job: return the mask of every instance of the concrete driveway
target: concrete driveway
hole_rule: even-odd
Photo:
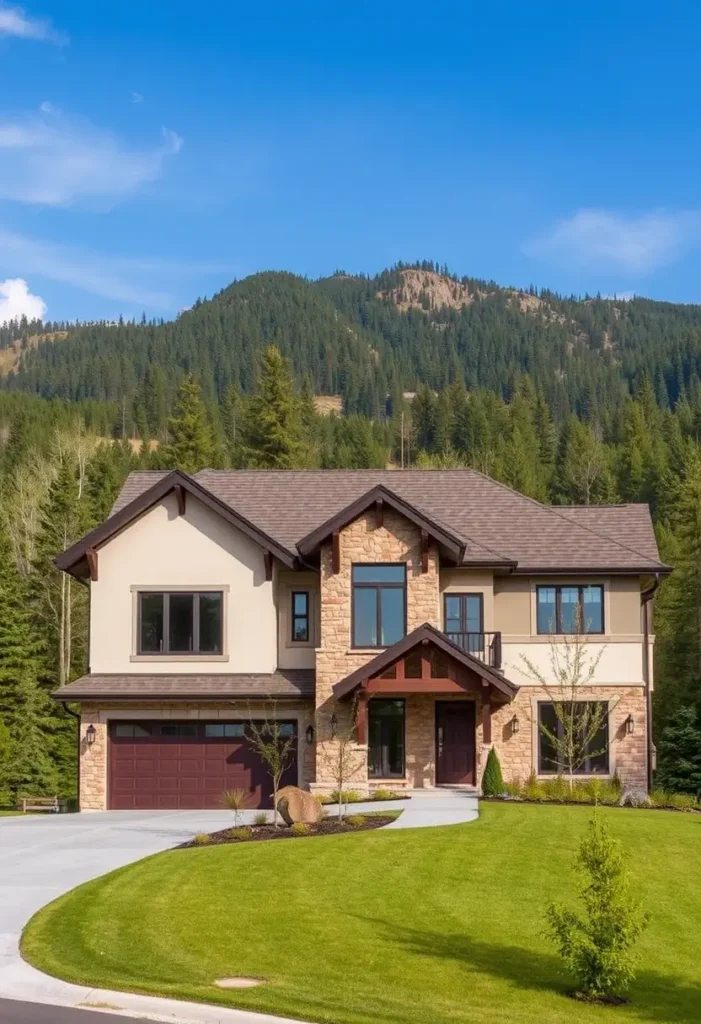
[[[110,993],[66,983],[40,973],[21,959],[18,944],[23,927],[38,909],[79,884],[144,857],[176,846],[201,831],[213,831],[232,825],[234,816],[228,811],[129,812],[122,811],[64,815],[41,815],[22,817],[0,817],[0,998],[78,1007],[105,1004],[117,1011],[142,1018],[212,1024],[222,1022],[241,1024],[291,1024],[276,1017],[121,993]]]

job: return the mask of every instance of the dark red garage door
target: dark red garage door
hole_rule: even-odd
[[[110,729],[110,751],[108,772],[109,806],[113,809],[181,809],[220,808],[222,792],[239,787],[248,791],[250,808],[272,808],[271,782],[269,774],[246,735],[247,722],[206,722],[140,721],[136,722],[112,722]],[[296,722],[280,723],[282,734],[294,737],[294,758],[280,785],[297,785],[296,742]]]

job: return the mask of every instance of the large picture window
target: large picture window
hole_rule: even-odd
[[[574,702],[575,722],[574,737],[575,747],[584,756],[575,758],[583,762],[574,770],[576,775],[609,774],[608,706],[603,702],[583,702]],[[554,738],[562,739],[564,732],[562,716],[557,716],[554,703],[542,702],[538,704],[538,774],[562,774],[567,768],[561,761],[560,752]],[[598,704],[601,716],[601,725],[597,733],[585,744],[586,735],[593,720],[591,715],[587,715],[587,709]],[[576,745],[576,720],[579,712],[582,722],[582,736],[578,749]],[[564,701],[563,706],[566,715],[572,705]]]
[[[403,777],[405,773],[405,700],[373,699],[368,704],[368,775],[373,778],[382,778]]]
[[[537,586],[536,591],[537,634],[604,634],[603,585],[559,585],[557,586]]]
[[[387,647],[402,639],[406,632],[406,565],[388,564],[371,564],[367,565],[354,565],[352,571],[352,645],[357,648]]]
[[[141,592],[138,596],[138,633],[137,650],[140,655],[174,654],[179,655],[221,655],[223,650],[223,596],[221,592]]]

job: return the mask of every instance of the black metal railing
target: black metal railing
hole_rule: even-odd
[[[468,653],[489,665],[493,668],[500,669],[502,660],[501,639],[501,632],[452,632],[446,631],[446,636],[454,643]]]

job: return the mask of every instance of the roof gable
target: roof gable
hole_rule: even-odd
[[[384,485],[377,484],[297,542],[297,548],[302,556],[308,556],[316,552],[324,541],[335,532],[340,531],[372,507],[393,509],[435,540],[438,544],[444,548],[454,562],[461,563],[465,548],[465,542],[463,538],[425,513],[414,505],[404,500]]]
[[[91,553],[129,527],[132,523],[158,504],[168,495],[176,492],[183,514],[186,506],[185,495],[190,494],[292,569],[297,563],[296,555],[270,537],[257,526],[214,495],[195,479],[179,470],[174,470],[159,478],[149,487],[138,494],[128,503],[112,514],[108,519],[54,559],[56,566],[77,577],[82,578],[88,576]]]

